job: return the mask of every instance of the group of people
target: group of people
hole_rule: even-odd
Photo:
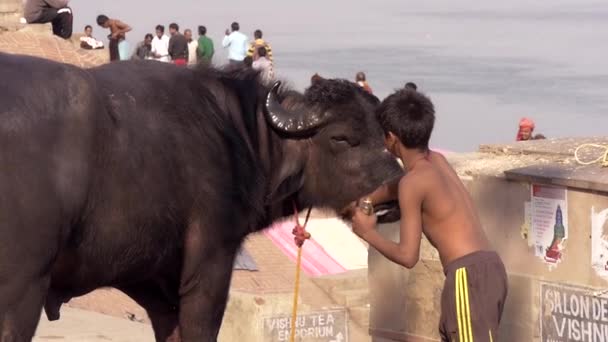
[[[186,29],[181,34],[179,25],[175,23],[169,24],[169,36],[165,34],[165,26],[157,24],[154,35],[149,32],[137,46],[134,53],[130,55],[123,53],[121,46],[126,46],[126,38],[125,34],[131,30],[130,26],[117,19],[112,19],[100,14],[97,18],[98,25],[111,31],[108,37],[110,41],[110,61],[133,59],[149,59],[184,66],[190,66],[202,63],[212,64],[215,51],[213,40],[207,36],[207,28],[202,25],[198,27],[198,39],[194,39],[192,29]],[[230,67],[249,67],[259,71],[262,79],[268,81],[274,79],[274,70],[272,49],[269,43],[263,39],[263,32],[258,28],[254,33],[254,40],[250,43],[247,36],[240,32],[240,26],[238,22],[233,22],[230,29],[225,30],[225,36],[222,41],[222,47],[227,49]],[[89,30],[90,26],[85,27],[87,42],[93,43],[94,39]]]
[[[262,79],[267,82],[274,79],[274,70],[272,49],[269,43],[263,39],[263,33],[260,29],[254,30],[254,39],[250,44],[247,36],[240,32],[240,26],[238,22],[233,22],[230,29],[226,29],[222,44],[223,48],[228,49],[228,56],[229,64],[236,67],[242,66],[252,68],[259,71]]]

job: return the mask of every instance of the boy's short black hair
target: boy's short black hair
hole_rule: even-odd
[[[423,94],[412,89],[401,89],[386,98],[381,104],[376,113],[378,119],[385,133],[393,132],[406,148],[414,149],[427,150],[429,142],[434,125],[435,117],[435,113],[433,104],[429,98]]]
[[[233,22],[231,25],[232,32],[233,31],[238,31],[240,30],[240,26],[238,22]]]
[[[253,62],[253,58],[250,56],[246,56],[243,61],[244,66],[248,67],[252,67]]]
[[[151,33],[147,33],[149,34],[146,34],[144,39],[153,39],[153,35]]]
[[[411,82],[407,82],[405,85],[405,88],[409,88],[415,90],[417,90],[417,85],[415,83]]]
[[[267,55],[267,50],[266,48],[262,46],[263,47],[258,48],[258,56],[261,57],[266,57]]]
[[[85,28],[85,32],[87,29],[91,29],[92,31],[92,26],[90,25],[86,25]]]
[[[99,15],[96,20],[98,25],[101,26],[102,26],[110,19],[105,15]]]
[[[263,35],[263,32],[259,29],[258,29],[254,31],[254,38],[257,39],[261,39]]]
[[[159,31],[163,33],[165,32],[165,27],[162,25],[157,25],[155,29],[157,31]]]
[[[205,35],[207,31],[206,27],[201,25],[202,26],[198,26],[198,31],[199,35]]]
[[[179,31],[179,25],[176,23],[171,23],[169,26],[170,29],[175,29],[173,30]]]

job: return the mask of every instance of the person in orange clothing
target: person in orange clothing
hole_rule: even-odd
[[[533,140],[533,138],[532,134],[535,128],[535,124],[534,121],[528,118],[522,118],[519,123],[519,129],[516,137],[516,141],[522,141]]]

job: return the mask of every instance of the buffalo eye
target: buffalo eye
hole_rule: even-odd
[[[340,135],[338,136],[333,136],[331,139],[332,143],[333,143],[339,146],[343,146],[347,147],[348,146],[353,147],[359,145],[359,142],[346,136]]]

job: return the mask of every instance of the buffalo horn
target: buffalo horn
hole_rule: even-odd
[[[277,98],[277,93],[280,86],[281,82],[277,81],[272,87],[267,96],[265,106],[267,118],[271,125],[276,130],[289,134],[304,134],[309,133],[319,127],[324,123],[324,115],[320,114],[315,111],[308,112],[301,108],[291,111],[284,109],[279,102]]]

